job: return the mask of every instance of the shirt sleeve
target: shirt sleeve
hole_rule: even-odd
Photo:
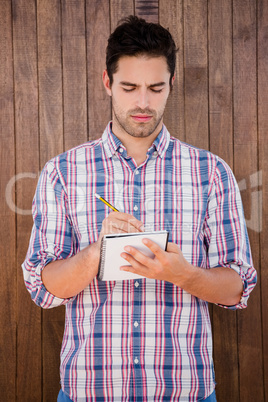
[[[207,259],[207,264],[208,268],[219,267],[228,267],[236,271],[240,277],[243,283],[243,291],[239,304],[232,306],[220,306],[234,310],[247,307],[247,303],[250,293],[256,285],[257,277],[257,273],[253,266],[251,251],[248,236],[240,193],[237,183],[229,166],[219,158],[216,165],[213,182],[210,190],[205,227],[205,241],[208,250]]]
[[[47,264],[53,261],[61,259],[65,259],[73,255],[73,230],[67,214],[67,200],[65,188],[52,162],[48,162],[40,176],[32,206],[34,224],[32,230],[29,246],[25,261],[22,265],[24,279],[26,287],[30,294],[33,301],[39,306],[43,308],[51,308],[68,303],[71,299],[60,299],[49,292],[45,287],[42,281],[41,275],[42,271]]]

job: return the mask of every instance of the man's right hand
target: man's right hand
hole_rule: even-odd
[[[133,215],[121,212],[111,212],[103,221],[101,230],[99,238],[97,242],[100,248],[101,239],[104,235],[109,234],[140,232],[144,232],[144,224],[133,216]]]
[[[99,238],[96,242],[92,244],[80,251],[75,255],[66,259],[53,261],[44,267],[42,273],[42,279],[45,286],[51,293],[60,298],[69,298],[81,292],[95,277],[97,275],[99,263],[101,239],[105,234],[139,232],[144,231],[143,223],[138,220],[133,216],[129,214],[118,212],[112,212],[102,221],[102,227]]]

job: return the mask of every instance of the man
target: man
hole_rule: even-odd
[[[246,308],[247,299],[256,282],[256,272],[253,267],[239,191],[231,170],[219,157],[181,142],[170,135],[163,123],[165,106],[174,81],[176,49],[170,33],[158,24],[151,24],[132,16],[122,22],[109,37],[103,82],[107,93],[112,99],[113,117],[100,139],[84,144],[62,154],[47,163],[41,175],[33,204],[34,225],[28,252],[23,268],[26,285],[34,301],[44,309],[66,304],[66,322],[61,354],[61,389],[58,400],[87,401],[200,401],[215,401],[211,329],[207,302],[216,303],[232,309]],[[100,256],[100,243],[103,235],[109,233],[138,232],[146,230],[168,229],[170,241],[165,252],[149,239],[144,244],[154,253],[154,258],[147,257],[134,248],[126,247],[121,253],[126,262],[121,269],[143,275],[144,279],[102,282],[96,278]],[[113,212],[95,197],[98,192],[121,212]]]

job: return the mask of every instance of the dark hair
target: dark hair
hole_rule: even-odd
[[[173,76],[174,76],[176,61],[176,53],[177,51],[175,43],[169,31],[159,24],[145,22],[145,20],[132,15],[119,21],[119,25],[109,37],[106,52],[106,67],[111,86],[113,82],[113,74],[116,73],[118,66],[118,60],[124,56],[132,56],[147,55],[153,57],[165,56],[171,77],[170,75],[170,87],[172,87],[171,82]]]

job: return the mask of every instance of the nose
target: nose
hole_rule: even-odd
[[[137,102],[136,103],[138,108],[144,109],[148,107],[149,107],[149,96],[147,88],[140,88],[140,90],[138,92]]]

